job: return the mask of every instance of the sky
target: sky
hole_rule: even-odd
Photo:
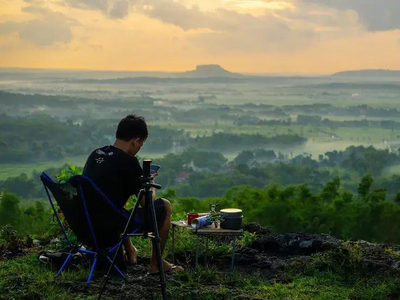
[[[0,67],[47,68],[109,70],[154,71],[190,71],[200,64],[218,64],[231,71],[246,73],[286,73],[327,74],[339,71],[354,69],[400,69],[400,0],[158,0],[0,0]]]

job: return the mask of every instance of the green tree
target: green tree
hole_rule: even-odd
[[[374,180],[371,174],[368,174],[363,176],[358,188],[358,194],[362,199],[367,200],[367,196],[369,195],[370,189]]]
[[[322,191],[321,195],[321,199],[324,201],[328,201],[330,202],[339,196],[340,180],[341,179],[337,176],[335,176],[332,180],[326,183]]]
[[[21,212],[19,207],[19,203],[20,201],[17,196],[13,194],[6,191],[1,194],[0,205],[0,225],[10,225],[14,227],[12,228],[17,228],[19,224],[21,217]]]

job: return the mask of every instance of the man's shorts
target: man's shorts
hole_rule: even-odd
[[[135,233],[140,233],[146,230],[148,232],[154,232],[154,223],[153,223],[150,210],[146,212],[144,208],[139,206],[134,213],[133,218],[129,227],[129,231],[131,232],[136,229],[139,230]],[[166,202],[165,204],[165,199],[161,198],[157,198],[154,202],[155,212],[157,220],[157,226],[159,230],[165,221],[167,213]],[[130,215],[132,209],[130,210],[124,210]],[[139,222],[141,225],[137,226]]]

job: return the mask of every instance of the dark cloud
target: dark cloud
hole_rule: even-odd
[[[66,3],[70,5],[71,6],[83,9],[94,10],[99,10],[107,14],[109,6],[108,0],[66,0]]]
[[[39,18],[25,22],[10,22],[0,23],[0,32],[4,34],[11,33],[17,33],[21,39],[43,47],[58,43],[68,43],[72,41],[73,37],[71,30],[71,26],[76,23],[61,13],[52,11],[41,7],[34,7],[31,6],[23,8],[23,11],[29,12],[34,14]]]
[[[186,8],[183,4],[171,1],[148,1],[151,5],[152,9],[145,9],[143,12],[150,17],[161,21],[168,24],[172,24],[182,28],[182,29],[187,30],[201,28],[220,29],[224,30],[233,28],[230,28],[235,25],[223,19],[221,15],[211,12],[207,13],[200,10],[198,6],[194,6],[190,8]]]
[[[400,29],[400,0],[300,0],[304,2],[311,2],[335,8],[341,10],[352,10],[357,12],[361,23],[364,24],[369,31],[383,31],[396,29]]]
[[[102,11],[101,12],[110,18],[115,19],[121,19],[126,17],[129,13],[130,4],[135,3],[137,0],[66,0],[66,3],[71,6],[82,9]]]
[[[119,0],[114,2],[112,7],[110,10],[109,14],[110,18],[119,19],[125,18],[128,14],[129,10],[129,4],[127,0]]]

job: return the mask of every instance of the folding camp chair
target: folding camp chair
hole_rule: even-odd
[[[89,285],[96,265],[98,261],[102,261],[112,265],[114,270],[124,279],[126,278],[117,265],[115,265],[109,256],[118,248],[121,233],[124,229],[129,217],[128,213],[116,207],[98,187],[88,178],[82,175],[78,175],[71,177],[66,183],[55,183],[46,173],[41,173],[40,178],[43,184],[55,216],[70,248],[69,254],[56,275],[60,275],[74,253],[80,252],[93,257],[89,275],[87,281],[87,285]],[[51,197],[50,192],[58,204],[69,226],[81,244],[75,245],[71,242],[59,217]],[[128,231],[133,234],[137,232],[143,221],[138,219],[133,218]]]

